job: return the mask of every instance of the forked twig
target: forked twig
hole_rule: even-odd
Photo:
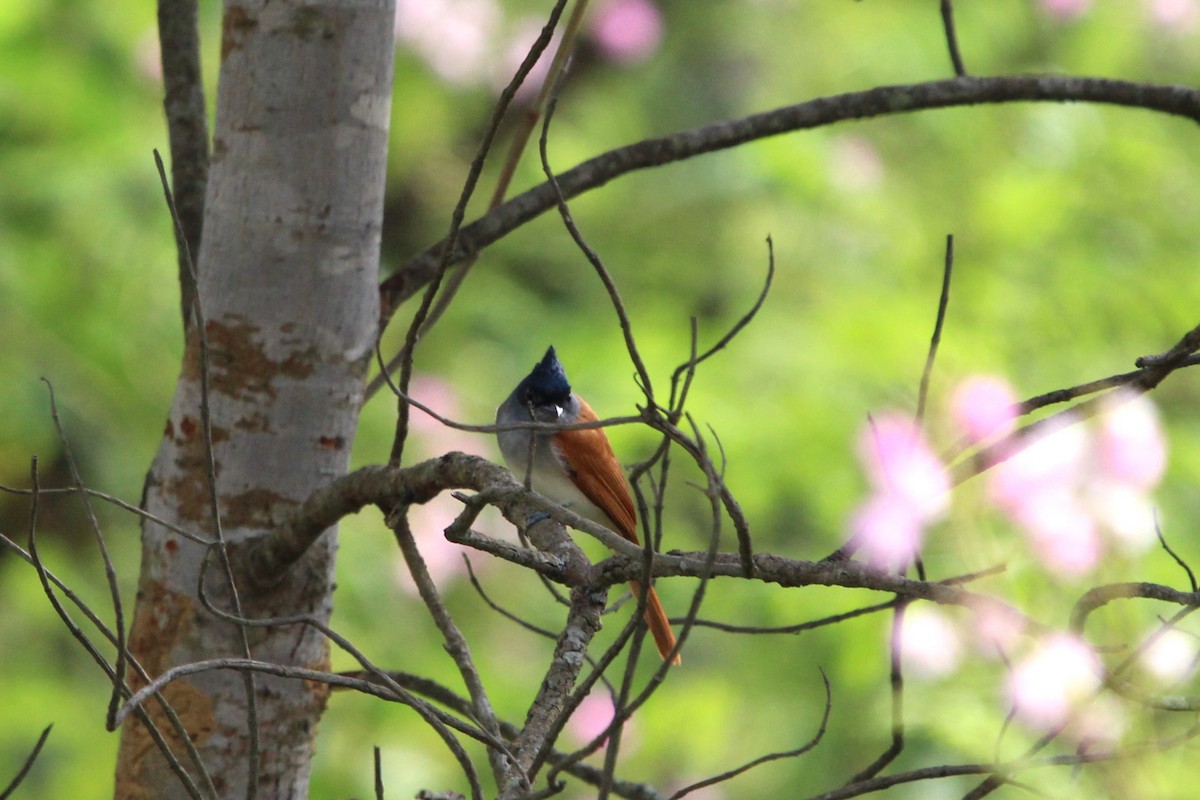
[[[509,104],[549,43],[567,0],[556,0],[547,22],[515,74],[498,99],[452,215],[450,229],[442,247],[436,272],[428,284],[421,303],[409,325],[402,351],[399,376],[396,383],[406,395],[412,373],[414,350],[425,321],[445,275],[450,266],[468,204],[477,186],[484,165]],[[400,463],[408,431],[408,405],[403,401],[398,404],[398,416],[389,464],[396,465]],[[381,331],[392,310],[389,306],[385,283],[380,289],[383,295]]]

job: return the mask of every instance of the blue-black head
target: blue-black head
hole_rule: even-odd
[[[554,347],[550,346],[545,355],[518,387],[518,395],[523,402],[537,406],[553,405],[563,407],[567,405],[571,394],[571,388],[563,367],[556,355]]]

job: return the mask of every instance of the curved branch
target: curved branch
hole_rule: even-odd
[[[780,134],[899,113],[962,106],[1016,102],[1090,102],[1156,111],[1200,122],[1200,90],[1183,86],[1159,85],[1089,77],[1042,75],[966,77],[914,84],[895,85],[825,97],[632,144],[604,153],[557,175],[558,187],[566,201],[630,172],[672,163]],[[472,256],[524,224],[557,205],[556,188],[547,181],[515,197],[460,230],[448,263],[453,264]],[[437,275],[445,243],[444,239],[411,259],[380,286],[384,326],[397,307]]]
[[[1143,582],[1109,584],[1095,587],[1084,593],[1076,603],[1071,615],[1070,629],[1078,633],[1082,633],[1088,617],[1091,613],[1115,600],[1137,598],[1163,601],[1187,607],[1200,606],[1200,594],[1193,592],[1184,592],[1159,584]]]

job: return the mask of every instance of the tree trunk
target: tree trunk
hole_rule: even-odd
[[[393,62],[394,0],[328,0],[320,2],[226,1],[213,154],[199,261],[199,287],[210,353],[212,438],[222,528],[226,541],[235,542],[271,528],[282,512],[346,469],[378,321],[378,259]],[[315,730],[326,700],[327,687],[257,674],[254,686],[260,749],[258,764],[249,762],[248,697],[242,674],[213,670],[175,681],[164,692],[190,733],[219,797],[245,797],[251,774],[257,774],[259,798],[306,797]],[[138,596],[130,639],[131,650],[153,676],[186,662],[244,655],[238,627],[204,610],[196,590],[206,549],[155,524],[145,524]],[[200,403],[200,342],[193,327],[161,446],[148,475],[144,507],[159,517],[206,536],[214,536]],[[335,531],[330,529],[269,595],[241,593],[246,617],[309,614],[325,620],[330,612]],[[122,731],[115,794],[121,798],[185,797],[182,783],[139,722],[130,720]],[[248,627],[253,659],[319,668],[328,662],[327,642],[307,626]],[[218,559],[211,559],[206,575],[207,594],[219,609],[232,611],[230,592]],[[177,741],[168,737],[189,772],[195,774]]]

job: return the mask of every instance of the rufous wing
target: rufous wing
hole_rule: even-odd
[[[587,499],[607,515],[618,533],[634,543],[638,543],[636,511],[627,481],[605,433],[599,428],[564,431],[555,434],[554,443],[559,456],[564,462],[571,479]],[[663,659],[675,646],[676,640],[665,612],[652,586],[648,591],[644,618]],[[587,403],[577,396],[579,411],[576,422],[596,421],[598,417]],[[630,581],[635,595],[640,597],[642,590],[638,581]],[[671,663],[678,666],[682,661],[677,653]]]
[[[560,431],[554,435],[554,443],[558,456],[562,459],[573,482],[588,499],[609,517],[618,533],[633,542],[638,543],[636,511],[626,478],[602,428]],[[577,398],[579,407],[577,422],[595,421],[599,418],[582,398]]]
[[[652,586],[648,592],[647,603],[643,617],[654,640],[661,657],[665,659],[670,652],[675,648],[676,638],[670,626],[669,620]],[[636,596],[640,596],[641,590],[640,582],[631,580],[630,584]],[[671,665],[678,667],[681,663],[681,657],[677,652],[671,661]]]

